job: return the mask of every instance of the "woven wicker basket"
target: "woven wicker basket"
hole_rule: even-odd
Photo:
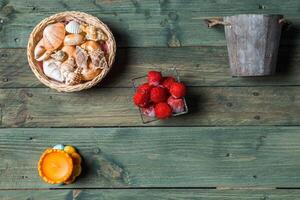
[[[43,20],[35,27],[30,35],[28,44],[27,49],[27,53],[28,61],[32,71],[41,82],[47,86],[62,92],[71,92],[78,91],[90,88],[100,82],[107,74],[111,68],[114,61],[116,50],[116,43],[112,33],[106,25],[101,21],[97,18],[88,14],[81,12],[77,12],[72,11],[68,12],[64,12],[53,15]],[[107,48],[107,55],[106,57],[108,65],[108,68],[104,69],[97,77],[90,81],[75,85],[65,85],[67,84],[57,82],[48,78],[44,73],[38,62],[34,58],[34,50],[36,45],[42,37],[44,28],[48,25],[56,22],[65,21],[70,21],[75,20],[81,22],[92,25],[100,29],[107,35],[108,39],[106,42]]]

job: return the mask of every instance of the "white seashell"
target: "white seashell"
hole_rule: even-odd
[[[82,32],[81,27],[80,29],[80,24],[75,21],[70,21],[66,26],[65,28],[68,33],[77,34]]]
[[[54,59],[50,59],[43,62],[43,70],[46,76],[57,81],[62,82],[64,81],[64,77],[62,75],[60,70],[60,66],[61,62],[55,61]]]
[[[62,144],[58,144],[54,146],[53,145],[53,149],[64,150],[64,145]]]

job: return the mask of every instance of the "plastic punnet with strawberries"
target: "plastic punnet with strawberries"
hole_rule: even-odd
[[[165,119],[172,116],[176,116],[184,114],[188,112],[185,98],[186,92],[186,87],[179,79],[178,74],[175,68],[171,68],[173,69],[165,72],[155,71],[149,71],[146,76],[136,78],[132,80],[135,91],[133,98],[133,103],[139,108],[141,116],[143,123],[147,123],[161,119]]]

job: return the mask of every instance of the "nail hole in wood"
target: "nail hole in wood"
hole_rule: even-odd
[[[226,104],[228,108],[229,107],[232,107],[233,104],[230,102]]]
[[[255,118],[253,119],[260,120],[260,116],[258,115],[257,115],[253,117]]]
[[[227,157],[231,157],[232,156],[231,153],[227,153],[226,156]]]
[[[259,5],[259,9],[263,9],[262,10],[266,9],[266,6],[261,4]]]

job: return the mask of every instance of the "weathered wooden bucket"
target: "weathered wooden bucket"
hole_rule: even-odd
[[[230,64],[231,72],[232,76],[263,76],[275,74],[276,68],[277,58],[282,26],[285,21],[282,15],[249,14],[242,14],[240,15],[229,16],[221,18],[206,20],[209,27],[220,24],[224,25]]]

